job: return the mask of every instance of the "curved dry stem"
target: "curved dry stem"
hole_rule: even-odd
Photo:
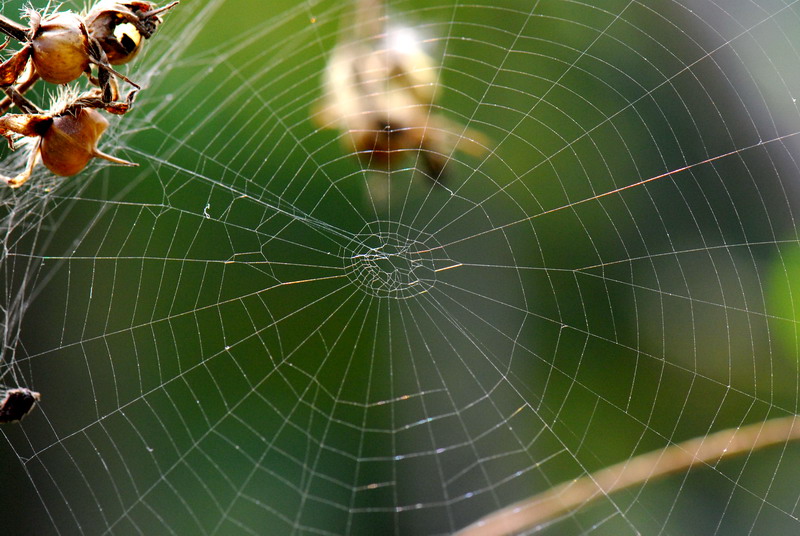
[[[31,153],[28,159],[27,165],[23,171],[14,177],[8,177],[0,175],[0,180],[4,181],[10,188],[17,188],[23,185],[32,175],[40,154],[41,139],[37,139],[35,146],[31,148]]]
[[[685,471],[697,465],[706,464],[712,466],[722,459],[795,440],[800,439],[800,417],[793,415],[741,427],[723,430],[709,435],[692,439],[641,455],[574,480],[560,484],[541,493],[490,514],[458,532],[454,536],[494,536],[518,533],[541,524],[567,512],[575,510],[596,499],[668,474]]]

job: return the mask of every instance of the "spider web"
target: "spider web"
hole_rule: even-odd
[[[141,164],[132,170],[95,163],[75,177],[57,180],[40,170],[25,188],[2,191],[2,383],[41,391],[41,404],[23,423],[2,426],[4,524],[8,533],[63,534],[447,534],[516,501],[639,454],[723,429],[799,412],[797,293],[800,289],[800,246],[794,214],[799,205],[800,6],[796,1],[389,1],[389,22],[412,28],[435,61],[440,96],[432,111],[486,136],[489,151],[482,157],[449,151],[446,182],[432,188],[418,153],[387,173],[353,156],[347,134],[315,125],[325,66],[335,45],[355,34],[350,3],[333,1],[183,0],[127,73],[145,85],[133,112],[111,124],[102,150]],[[601,497],[528,532],[534,534],[791,534],[800,531],[798,446],[783,444]],[[20,5],[7,2],[3,12],[14,17]],[[19,165],[19,156],[8,156],[2,167]]]

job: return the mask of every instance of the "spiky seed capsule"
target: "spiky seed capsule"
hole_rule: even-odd
[[[50,126],[42,136],[40,148],[40,155],[45,166],[56,175],[67,176],[75,175],[83,169],[93,157],[103,158],[118,163],[126,165],[136,165],[103,153],[97,148],[97,143],[108,126],[108,122],[96,109],[82,108],[73,114],[65,114],[54,117]]]
[[[37,71],[43,80],[54,84],[66,84],[76,79],[89,69],[90,60],[86,48],[87,44],[80,17],[72,12],[61,12],[47,17],[41,21],[35,30],[32,42],[33,51],[32,56]]]

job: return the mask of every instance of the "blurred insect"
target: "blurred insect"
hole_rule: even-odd
[[[20,114],[6,114],[0,118],[0,134],[7,139],[10,148],[15,149],[15,141],[21,138],[33,139],[30,155],[26,166],[23,172],[14,177],[0,177],[12,188],[19,187],[29,179],[39,158],[50,171],[59,176],[72,176],[81,171],[92,158],[101,158],[121,165],[134,166],[138,165],[101,152],[96,145],[109,123],[97,109],[113,110],[113,106],[105,102],[99,89],[94,89],[76,97],[66,90],[48,112],[43,112],[23,97],[21,104],[26,113]]]
[[[0,423],[9,423],[19,421],[29,414],[41,397],[40,393],[31,390],[26,388],[13,388],[5,391],[4,397],[0,403]]]
[[[25,9],[24,15],[31,24],[27,27],[0,15],[0,31],[24,44],[22,48],[0,66],[0,86],[12,101],[19,106],[20,96],[40,78],[53,84],[65,84],[75,80],[85,73],[93,83],[101,88],[104,103],[112,103],[117,93],[115,75],[138,89],[138,85],[114,69],[112,65],[124,64],[137,55],[145,39],[153,35],[161,21],[159,15],[175,6],[178,1],[161,8],[155,8],[155,4],[145,1],[119,2],[101,0],[83,17],[70,11],[57,12],[44,16],[32,8]],[[97,66],[97,77],[92,74],[91,65]],[[30,64],[25,78],[21,78]],[[7,47],[8,41],[1,48]]]
[[[314,119],[321,128],[337,128],[347,133],[353,149],[366,164],[385,169],[395,168],[410,154],[418,152],[428,177],[436,183],[444,180],[446,163],[456,148],[478,157],[486,151],[487,140],[482,134],[435,113],[432,109],[436,98],[438,70],[430,56],[423,51],[414,32],[408,28],[384,29],[381,2],[366,0],[359,3],[356,14],[356,39],[347,41],[336,46],[327,65],[324,82],[325,102],[314,112]]]

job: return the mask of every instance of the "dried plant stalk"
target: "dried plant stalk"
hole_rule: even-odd
[[[458,532],[454,536],[494,536],[519,533],[581,507],[598,498],[666,475],[685,471],[697,465],[703,464],[712,466],[722,459],[795,440],[800,439],[800,417],[792,415],[745,426],[723,430],[709,435],[692,439],[657,450],[643,454],[577,479],[560,484],[541,493],[490,514]]]

